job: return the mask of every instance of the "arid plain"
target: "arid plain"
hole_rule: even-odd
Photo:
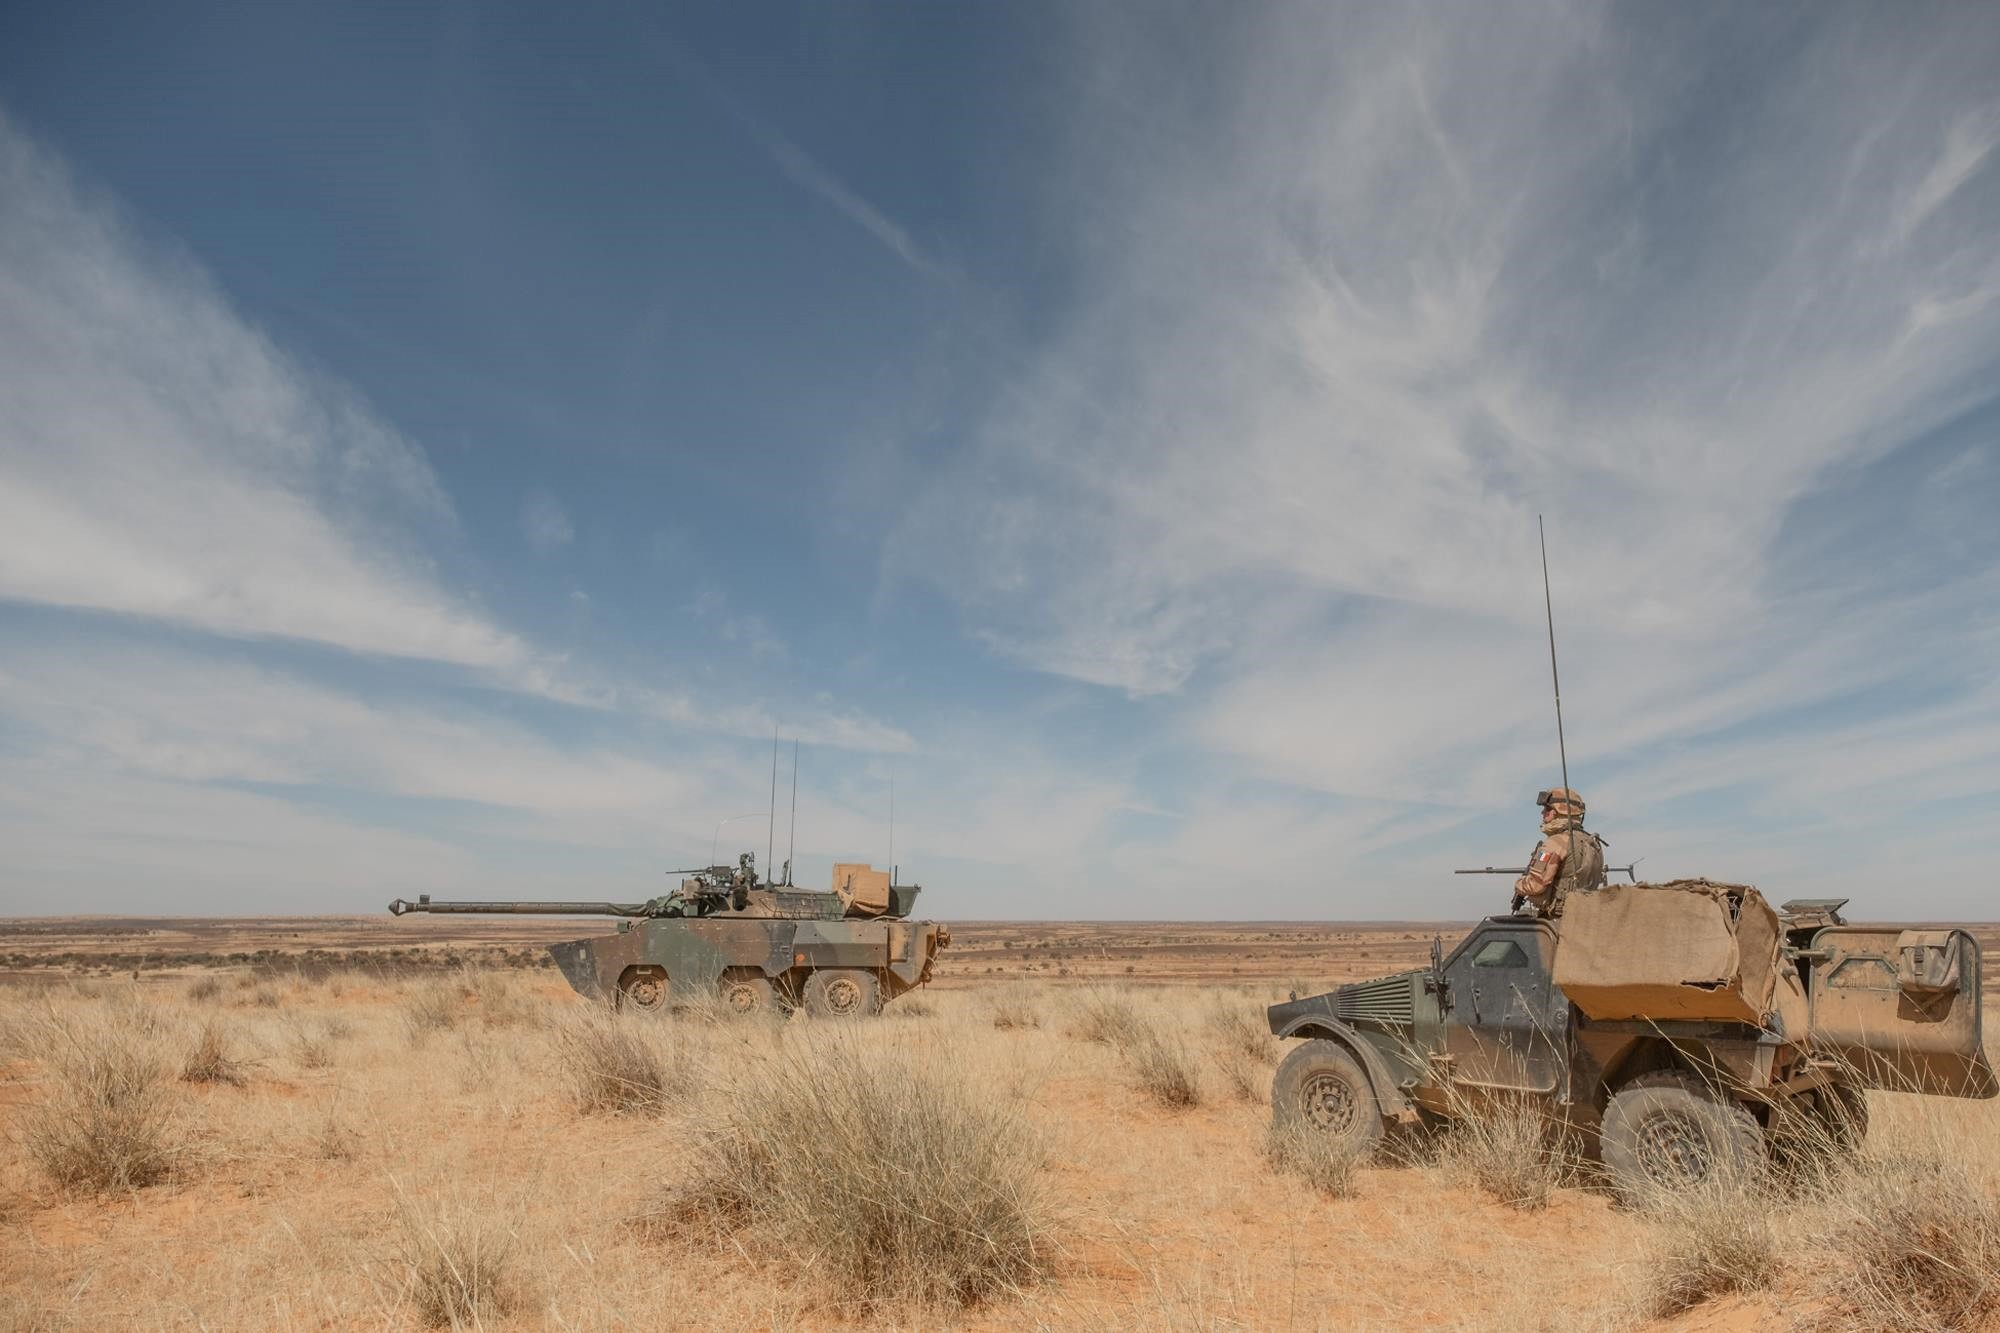
[[[1867,1159],[1839,1175],[1664,1217],[1621,1210],[1563,1146],[1508,1144],[1505,1128],[1413,1139],[1376,1164],[1300,1164],[1266,1143],[1268,1082],[1282,1049],[1261,1027],[1272,998],[1422,963],[1437,932],[1450,944],[1463,924],[959,923],[935,983],[862,1025],[727,1018],[700,1004],[663,1018],[609,1017],[572,996],[539,945],[589,932],[572,920],[395,921],[386,917],[231,920],[50,919],[0,922],[0,1328],[273,1328],[1528,1328],[1995,1327],[2000,1313],[2000,1106],[1876,1094]]]

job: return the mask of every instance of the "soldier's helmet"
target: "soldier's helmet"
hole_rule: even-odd
[[[1584,799],[1573,789],[1559,787],[1538,793],[1537,800],[1542,809],[1544,822],[1573,819],[1579,820],[1583,817],[1586,807]]]

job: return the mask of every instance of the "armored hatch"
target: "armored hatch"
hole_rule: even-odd
[[[735,866],[718,865],[685,872],[678,890],[642,903],[567,901],[434,901],[427,895],[389,903],[389,912],[611,916],[621,918],[616,932],[548,946],[550,955],[577,993],[621,1007],[655,1012],[676,1004],[715,996],[737,1013],[798,1007],[823,1018],[873,1016],[884,1002],[929,981],[938,951],[950,943],[949,929],[934,922],[909,920],[921,887],[893,883],[891,873],[845,862],[835,867],[831,889],[821,892],[758,880],[753,853],[744,853]]]

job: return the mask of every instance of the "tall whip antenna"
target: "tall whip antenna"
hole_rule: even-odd
[[[1545,601],[1551,661],[1551,670],[1554,692],[1562,781],[1565,791],[1569,790],[1560,698],[1560,686],[1557,662],[1547,556],[1545,528],[1542,516],[1538,514],[1538,533],[1540,538],[1542,569],[1544,575]]]
[[[767,857],[765,865],[764,876],[767,885],[771,883],[772,859],[774,852],[775,820],[775,794],[779,743],[778,726],[774,724],[770,795],[767,820]]]
[[[892,883],[895,877],[893,872],[894,866],[895,793],[893,776],[889,781],[889,859],[892,865]]]
[[[792,868],[795,851],[796,817],[799,741],[795,736],[792,776],[790,831],[788,838],[788,856],[786,864],[787,876],[786,884],[790,886],[793,882]]]

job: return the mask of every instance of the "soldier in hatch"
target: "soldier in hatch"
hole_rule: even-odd
[[[1559,918],[1569,893],[1599,889],[1605,884],[1604,855],[1599,839],[1583,827],[1584,801],[1573,789],[1558,788],[1540,792],[1537,798],[1542,810],[1542,839],[1533,852],[1525,873],[1517,880],[1514,891],[1516,908],[1525,901],[1539,917]]]

